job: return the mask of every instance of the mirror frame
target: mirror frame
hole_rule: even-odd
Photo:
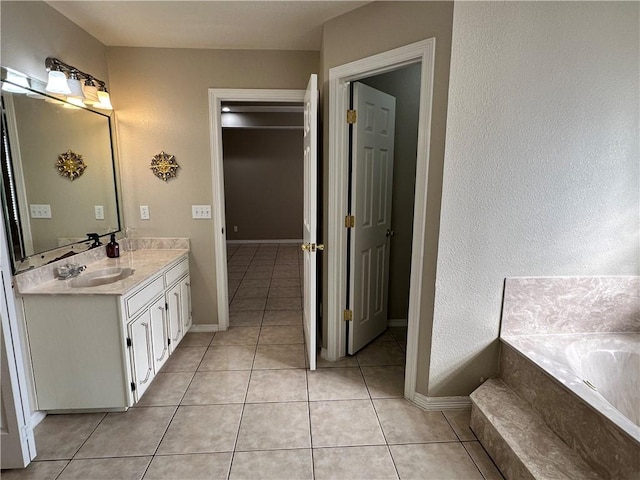
[[[0,188],[2,192],[1,196],[3,221],[8,244],[9,254],[12,261],[12,273],[15,275],[60,259],[63,256],[67,256],[70,252],[79,253],[87,250],[91,242],[87,239],[40,252],[36,252],[23,258],[16,258],[16,253],[12,247],[14,235],[12,236],[9,203],[5,197],[4,186]],[[121,187],[116,134],[115,129],[115,118],[112,111],[108,112],[88,107],[78,107],[74,106],[102,116],[106,119],[109,133],[111,150],[112,179],[114,188],[117,226],[116,230],[112,230],[104,233],[100,232],[100,238],[107,237],[112,233],[123,232],[123,214],[121,197],[122,193]],[[40,95],[67,103],[69,102],[57,98],[46,92],[44,82],[15,71],[9,67],[0,66],[0,80]],[[17,73],[29,80],[30,88],[26,88],[8,79],[8,72]],[[19,218],[19,229],[23,229],[23,223]],[[2,147],[3,151],[5,147],[3,143]]]

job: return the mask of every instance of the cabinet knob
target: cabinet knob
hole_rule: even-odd
[[[185,284],[188,288],[190,286],[190,282],[185,282]]]
[[[160,310],[164,311],[164,306],[158,306],[157,308]]]

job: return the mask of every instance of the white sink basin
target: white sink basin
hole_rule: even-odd
[[[122,268],[118,267],[112,267],[81,274],[81,275],[70,280],[69,285],[74,288],[82,288],[91,287],[109,284],[125,279],[134,273],[134,269],[127,267]]]

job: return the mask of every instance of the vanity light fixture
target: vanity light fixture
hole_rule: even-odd
[[[77,71],[72,70],[69,75],[67,82],[71,92],[68,96],[68,99],[77,99],[81,101],[85,98],[82,89],[82,85]]]
[[[47,93],[60,94],[67,96],[67,101],[78,106],[85,106],[85,102],[93,107],[108,110],[112,110],[109,94],[106,87],[106,83],[84,72],[53,57],[47,57],[45,61],[45,66],[49,74],[49,80],[46,89]]]
[[[64,72],[57,70],[50,70],[48,76],[48,82],[46,87],[46,91],[50,93],[65,95],[71,94],[71,91],[67,82],[67,78]]]
[[[28,80],[25,76],[9,70],[7,70],[7,75],[6,82],[2,82],[2,91],[13,93],[17,93],[21,94],[28,93],[28,90],[24,90],[30,88]]]
[[[230,108],[225,106],[225,107],[222,108],[222,112],[227,113],[231,112],[231,109]]]
[[[83,86],[83,91],[85,99],[84,102],[89,105],[93,105],[100,102],[98,95],[98,88],[91,77],[84,81]]]
[[[97,94],[99,102],[94,104],[93,107],[108,110],[112,110],[113,108],[110,101],[110,97],[106,87],[102,86],[98,89]]]

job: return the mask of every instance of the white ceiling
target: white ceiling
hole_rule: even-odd
[[[326,21],[371,2],[365,1],[243,1],[206,1],[48,1],[47,3],[106,45],[111,46],[159,47],[170,48],[261,49],[290,50],[320,50],[321,27]]]

